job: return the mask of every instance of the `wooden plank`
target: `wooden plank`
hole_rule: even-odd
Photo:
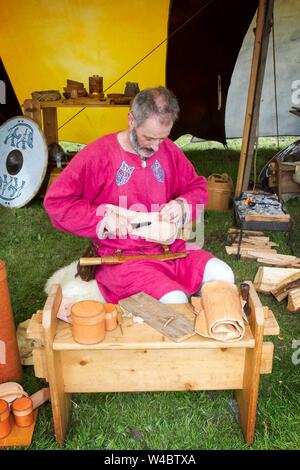
[[[266,256],[266,258],[272,259],[280,261],[287,261],[291,263],[297,261],[297,259],[295,256],[291,255],[280,254],[280,253],[267,252],[264,256]]]
[[[107,332],[103,341],[93,345],[82,345],[73,341],[71,326],[63,321],[58,321],[57,331],[52,348],[56,351],[83,350],[81,351],[92,350],[132,350],[157,349],[161,350],[170,349],[203,349],[234,348],[254,348],[254,339],[250,327],[247,325],[245,329],[245,334],[242,340],[232,343],[216,341],[217,340],[202,337],[196,334],[183,342],[175,342],[151,327],[145,322],[141,324],[133,323],[132,319],[123,317],[122,322],[122,333],[119,327],[112,331]],[[186,304],[171,305],[176,310],[183,313],[188,308]]]
[[[258,257],[258,255],[264,256],[265,255],[276,255],[277,251],[271,248],[266,248],[262,249],[261,247],[241,247],[240,252],[240,254],[244,254],[252,258],[254,258]],[[226,246],[225,249],[226,249],[226,253],[230,255],[236,255],[238,251],[238,247],[236,246]]]
[[[250,243],[250,242],[254,244],[267,244],[272,243],[269,236],[262,236],[258,235],[246,234],[243,232],[241,241],[245,243],[245,242]],[[239,243],[240,237],[240,232],[229,232],[227,237],[229,241],[237,243]]]
[[[265,314],[264,323],[264,328],[263,332],[264,336],[278,336],[280,332],[280,328],[276,319],[273,312],[267,307],[265,307],[266,311],[267,314]]]
[[[262,251],[267,253],[271,251],[271,253],[276,253],[276,249],[275,251],[272,247],[272,245],[264,244],[254,244],[250,242],[248,243],[243,241],[242,239],[242,243],[240,245],[240,249],[243,249],[255,251]],[[234,248],[238,248],[239,244],[237,243],[232,243],[230,246]]]
[[[280,215],[246,215],[245,218],[245,222],[289,222],[290,220],[290,215],[288,214],[284,214]]]
[[[57,116],[57,112],[56,108],[42,108],[43,120],[43,128],[46,140],[48,145],[58,141],[58,133]]]
[[[259,0],[257,15],[255,37],[251,68],[249,85],[245,118],[239,167],[237,181],[235,196],[239,197],[242,191],[247,189],[252,161],[254,148],[259,111],[261,94],[266,61],[271,20],[272,20],[273,0]]]
[[[264,23],[261,38],[260,36],[261,45],[257,79],[255,84],[253,113],[252,115],[251,126],[249,136],[247,157],[244,172],[242,190],[244,191],[248,189],[249,181],[253,159],[255,144],[257,140],[257,130],[259,119],[260,107],[264,76],[268,53],[269,35],[271,31],[273,22],[273,16],[274,0],[259,0],[258,11],[261,3],[265,2],[265,8]]]
[[[107,101],[100,101],[94,98],[81,97],[83,98],[65,99],[57,101],[49,101],[41,102],[41,109],[48,108],[73,107],[77,107],[78,108],[83,107],[87,107],[120,108],[127,108],[130,106],[127,104],[111,104]]]
[[[274,344],[271,342],[263,342],[262,353],[261,363],[260,370],[260,374],[269,374],[272,372],[273,360],[274,348]]]
[[[195,316],[186,317],[180,314],[173,309],[144,293],[139,293],[122,300],[118,303],[122,308],[136,316],[140,316],[142,318],[152,327],[161,333],[174,341],[178,342],[183,341],[195,334],[194,328]]]
[[[250,326],[255,340],[255,348],[246,350],[244,371],[243,386],[243,390],[236,390],[235,394],[239,407],[241,423],[245,440],[248,444],[252,444],[254,437],[258,392],[259,386],[262,352],[263,339],[264,317],[264,309],[256,292],[251,281],[244,281],[250,285],[249,296],[249,303],[251,311],[250,316],[248,317]]]
[[[266,233],[262,231],[246,230],[242,230],[243,234],[245,235],[249,235],[254,237],[255,236],[264,236],[265,234]],[[241,229],[233,227],[231,228],[229,228],[228,231],[229,234],[240,234]]]
[[[283,268],[288,267],[292,268],[293,267],[295,268],[300,267],[300,263],[297,259],[296,261],[285,260],[281,258],[275,259],[277,258],[260,257],[255,260],[259,263],[264,264],[271,266],[277,267],[281,267]]]
[[[48,381],[47,363],[46,358],[44,345],[39,347],[35,347],[32,352],[33,357],[33,361],[35,376],[39,378],[42,378]]]
[[[258,237],[242,237],[241,241],[240,246],[244,246],[249,247],[247,246],[260,247],[261,249],[275,246],[279,246],[279,244],[272,242],[268,240],[262,240]],[[233,239],[235,240],[231,240],[231,246],[238,246],[239,244],[238,239]]]
[[[58,320],[57,319],[57,315],[62,298],[62,290],[59,284],[54,284],[51,288],[48,296],[43,310],[42,321],[43,329],[50,330],[49,333],[53,338],[55,335]]]
[[[44,336],[43,337],[42,316],[42,310],[38,310],[35,314],[33,314],[31,318],[28,326],[26,331],[26,335],[28,339],[34,339],[43,342]]]
[[[66,392],[111,392],[196,390],[211,390],[238,389],[242,388],[245,353],[245,348],[219,348],[215,349],[188,350],[190,349],[138,350],[67,351],[61,352],[61,360]]]

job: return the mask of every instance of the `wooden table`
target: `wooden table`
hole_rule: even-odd
[[[279,335],[279,327],[273,315],[267,308],[262,305],[251,282],[247,281],[250,285],[250,294],[249,299],[251,314],[244,338],[238,342],[228,343],[213,340],[195,335],[182,342],[174,342],[146,324],[137,324],[126,318],[121,327],[107,333],[103,341],[93,345],[82,345],[74,342],[70,325],[57,319],[57,313],[62,300],[62,291],[59,285],[53,285],[43,310],[33,315],[28,330],[28,337],[36,340],[39,344],[33,351],[35,376],[48,380],[50,389],[52,410],[56,440],[61,444],[64,442],[71,404],[71,393],[98,392],[169,391],[208,390],[234,390],[239,408],[243,433],[247,444],[253,443],[260,374],[270,373],[272,369],[273,343],[263,341],[263,335]],[[189,304],[171,306],[185,315],[195,317]]]
[[[40,101],[29,99],[25,100],[23,105],[24,111],[24,115],[34,120],[43,130],[48,145],[54,142],[58,142],[58,134],[57,111],[58,108],[86,108],[90,107],[95,108],[128,108],[129,104],[112,104],[109,100],[105,101],[101,101],[91,98],[78,98],[76,99],[64,99],[56,101]]]

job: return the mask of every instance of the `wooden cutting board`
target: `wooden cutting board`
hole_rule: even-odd
[[[12,427],[12,429],[9,435],[2,439],[0,439],[0,447],[7,447],[18,446],[27,447],[31,444],[32,440],[33,433],[35,428],[38,413],[38,409],[33,411],[34,416],[34,420],[31,426],[25,427],[20,427],[15,424],[12,414],[10,416]]]
[[[143,318],[146,323],[170,339],[176,342],[184,341],[195,334],[194,328],[195,316],[192,311],[184,315],[163,304],[149,295],[144,293],[139,293],[120,301],[119,304],[121,308],[134,315]]]

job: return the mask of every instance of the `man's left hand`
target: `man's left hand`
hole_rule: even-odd
[[[184,205],[183,201],[177,200],[171,200],[170,202],[166,204],[160,212],[160,218],[163,220],[170,222],[176,223],[181,222],[184,214]]]

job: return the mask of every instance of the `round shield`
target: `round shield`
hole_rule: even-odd
[[[27,204],[38,192],[46,173],[48,162],[48,154],[47,145],[43,134],[39,126],[31,119],[22,116],[18,116],[5,122],[0,128],[0,204],[6,207],[15,208],[19,208]]]

